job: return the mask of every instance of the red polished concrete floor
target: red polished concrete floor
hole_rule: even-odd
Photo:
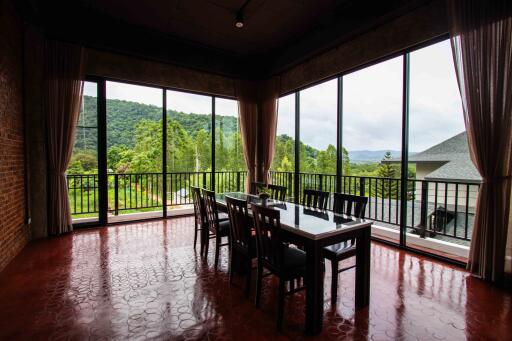
[[[243,296],[242,279],[236,277],[234,286],[228,286],[226,252],[222,254],[222,263],[219,271],[213,271],[213,247],[206,263],[192,247],[192,218],[182,218],[171,220],[118,226],[100,229],[78,231],[70,235],[31,243],[0,275],[0,340],[31,339],[207,339],[261,340],[266,339],[303,339],[304,297],[302,293],[288,298],[285,308],[285,325],[282,333],[276,333],[275,326],[277,285],[271,277],[267,279],[260,309]],[[375,243],[372,247],[371,302],[369,308],[354,312],[354,269],[341,274],[337,307],[330,306],[330,272],[326,276],[324,332],[317,338],[370,340],[411,340],[512,339],[512,295],[472,278],[463,270]]]

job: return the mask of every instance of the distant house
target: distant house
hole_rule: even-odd
[[[474,211],[481,177],[471,161],[466,132],[462,132],[440,143],[409,157],[409,164],[416,165],[416,180],[414,184],[414,201],[420,204],[423,188],[427,189],[427,212],[430,228],[435,224],[437,215],[442,220],[447,221],[446,231],[450,234],[456,230],[457,235],[466,229],[466,233],[471,234]],[[383,160],[382,163],[399,163],[401,158],[393,158],[388,160]]]
[[[421,180],[472,183],[481,183],[481,178],[470,158],[466,132],[462,132],[446,140],[423,151],[409,157],[409,164],[416,164],[416,179]],[[389,160],[383,160],[382,162],[398,163],[402,160],[399,158],[393,158]]]

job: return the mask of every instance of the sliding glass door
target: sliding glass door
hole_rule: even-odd
[[[84,84],[84,88],[79,118],[77,122],[75,140],[71,159],[67,171],[67,179],[69,200],[73,224],[78,226],[84,224],[93,224],[98,223],[99,217],[99,206],[98,163],[98,83],[87,81]]]
[[[343,76],[343,105],[342,144],[347,153],[347,157],[342,160],[344,172],[342,179],[342,192],[369,197],[365,216],[375,222],[372,234],[381,238],[395,242],[399,242],[400,226],[400,169],[402,118],[402,107],[403,57],[397,57]]]
[[[330,192],[336,191],[337,131],[337,99],[338,89],[337,80],[334,79],[329,81],[321,83],[300,91],[300,141],[299,164],[299,193],[303,193],[304,189],[317,189]]]
[[[292,94],[280,98],[278,105],[278,117],[274,158],[271,167],[270,174],[271,182],[274,184],[287,187],[287,199],[292,201],[295,195],[294,191],[295,171],[295,155],[296,103],[296,95]]]
[[[302,89],[279,99],[276,153],[271,174],[274,183],[291,185],[292,181],[286,182],[287,176],[298,176],[292,186],[298,202],[304,188],[313,188],[332,192],[336,191],[368,197],[368,203],[364,217],[374,221],[372,236],[391,243],[463,262],[466,260],[472,231],[476,200],[481,180],[470,159],[460,97],[457,86],[449,41],[445,40],[428,46],[405,51],[402,55],[349,72],[328,81]],[[298,144],[293,137],[300,137]]]
[[[245,189],[246,169],[245,159],[243,154],[238,115],[238,102],[234,100],[214,97],[215,119],[215,192],[221,192],[242,191]]]
[[[413,248],[448,256],[465,261],[468,254],[474,219],[476,199],[481,178],[470,160],[467,137],[464,124],[461,101],[456,78],[450,43],[446,40],[414,51],[410,53],[410,91],[409,140],[409,183],[407,221],[407,245]]]
[[[108,222],[154,218],[163,216],[163,182],[162,171],[163,167],[162,128],[163,109],[162,108],[163,94],[162,89],[109,81],[106,84],[106,112],[108,203]]]
[[[167,212],[168,216],[192,212],[192,186],[203,188],[211,188],[212,164],[212,97],[182,92],[166,90],[167,121],[166,148]]]

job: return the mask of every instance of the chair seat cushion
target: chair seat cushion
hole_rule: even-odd
[[[285,270],[293,269],[298,268],[305,267],[306,265],[306,253],[303,251],[296,248],[290,247],[284,247],[283,254],[283,266]]]
[[[222,220],[224,221],[219,221],[219,234],[222,236],[227,236],[229,233],[230,228],[230,224],[229,220]]]
[[[325,258],[329,259],[333,259],[340,260],[348,258],[354,256],[356,251],[356,244],[348,241],[343,242],[331,245],[324,248],[324,254]]]

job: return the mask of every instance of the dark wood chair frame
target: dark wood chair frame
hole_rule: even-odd
[[[225,200],[230,222],[230,236],[229,240],[231,245],[230,250],[229,275],[230,285],[233,280],[233,274],[237,265],[243,269],[246,277],[245,295],[249,296],[251,278],[253,267],[253,259],[257,258],[256,249],[256,242],[255,237],[252,232],[254,223],[252,217],[249,217],[247,201],[226,196]]]
[[[352,240],[341,243],[344,245],[337,244],[324,248],[324,257],[331,262],[332,275],[331,290],[331,303],[335,305],[337,300],[338,280],[338,274],[355,267],[354,265],[339,269],[339,262],[354,256],[356,255],[356,250],[355,239]],[[366,208],[368,202],[368,198],[363,196],[359,196],[340,193],[334,193],[334,197],[333,212],[340,214],[344,214],[363,219]]]
[[[263,277],[270,274],[274,274],[279,278],[278,303],[277,329],[281,331],[283,322],[284,304],[285,296],[290,295],[305,289],[305,286],[299,287],[298,285],[303,281],[305,274],[305,267],[290,268],[286,269],[283,265],[284,259],[283,251],[286,246],[281,239],[280,211],[274,209],[265,207],[258,205],[252,205],[252,211],[256,229],[257,259],[257,276],[255,304],[259,308],[261,295]],[[265,275],[263,271],[264,267],[271,272]],[[289,282],[289,289],[286,291],[286,283]],[[295,280],[297,284],[295,288]]]
[[[307,207],[314,208],[322,210],[326,210],[329,200],[330,192],[312,189],[304,189],[302,201],[302,205]]]
[[[196,246],[198,233],[200,233],[200,243],[201,245],[200,252],[202,256],[204,249],[205,245],[205,241],[202,234],[207,227],[208,223],[207,221],[203,198],[202,199],[200,187],[191,186],[193,199],[194,211],[194,218],[195,216],[194,223],[195,227],[194,236],[194,249]]]
[[[209,254],[208,253],[209,245],[209,239],[215,238],[216,242],[215,255],[215,261],[214,266],[216,270],[218,266],[219,255],[220,251],[220,247],[225,246],[230,247],[230,242],[222,244],[222,237],[227,236],[229,239],[229,229],[226,231],[220,231],[220,223],[217,204],[215,193],[216,192],[205,189],[203,189],[203,198],[205,205],[205,210],[208,223],[207,238],[205,238],[205,255]]]
[[[288,187],[282,186],[271,184],[270,185],[269,183],[268,188],[270,192],[270,199],[278,200],[281,201],[285,201],[286,198],[287,188]]]

